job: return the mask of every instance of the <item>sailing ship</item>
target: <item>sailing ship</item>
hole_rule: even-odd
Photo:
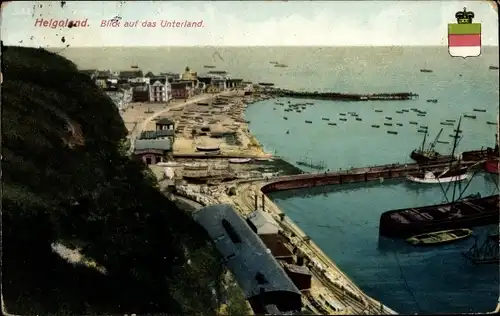
[[[474,245],[466,252],[462,254],[474,264],[489,264],[493,263],[498,264],[500,263],[499,246],[499,234],[494,234],[488,236],[481,246],[478,246],[478,239],[476,238]]]
[[[412,159],[418,163],[421,164],[435,163],[442,162],[447,162],[451,160],[456,159],[452,156],[448,155],[442,155],[435,150],[435,147],[440,136],[443,130],[442,128],[434,140],[430,145],[429,148],[425,148],[426,144],[427,134],[428,134],[427,129],[425,129],[424,136],[422,144],[419,149],[416,149],[411,152],[410,157]],[[411,121],[410,124],[414,124]]]
[[[495,143],[495,147],[494,149],[488,148],[487,153],[487,160],[485,161],[485,165],[484,167],[487,172],[495,174],[499,174],[500,164],[500,154],[499,150],[500,140],[500,114],[498,115],[497,116],[497,128]]]
[[[471,176],[468,172],[468,168],[461,165],[460,160],[455,161],[451,159],[449,167],[444,170],[427,170],[423,169],[413,173],[409,173],[407,176],[407,179],[414,182],[430,184],[435,184],[452,182],[465,180]],[[451,157],[454,157],[456,148],[458,143],[461,122],[461,118],[460,118],[457,129],[455,131],[455,135],[452,150]],[[434,146],[443,130],[442,127],[433,144]]]

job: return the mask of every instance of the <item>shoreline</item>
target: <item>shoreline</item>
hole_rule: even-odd
[[[276,206],[260,189],[269,179],[261,172],[260,179],[238,179],[213,186],[187,183],[177,185],[175,194],[164,193],[172,200],[189,212],[194,213],[198,208],[214,204],[230,204],[243,216],[253,212],[255,207],[254,200],[255,196],[261,196],[266,205],[265,208],[257,203],[258,208],[272,214],[289,237],[289,247],[298,247],[313,264],[310,268],[313,276],[313,284],[309,294],[303,297],[308,302],[305,306],[321,314],[332,314],[356,312],[374,314],[398,314],[363,292],[338,267],[314,242],[307,240],[305,233]],[[262,157],[268,165],[277,164],[280,159],[270,159],[273,155],[265,152],[263,146],[250,131],[244,117],[246,107],[263,100],[273,98],[263,93],[247,96],[240,95],[236,92],[213,95],[204,95],[197,98],[171,105],[162,105],[156,106],[152,104],[141,105],[140,109],[156,107],[141,123],[136,123],[134,128],[130,130],[132,139],[137,138],[143,130],[154,130],[154,119],[164,115],[180,125],[185,125],[184,129],[179,132],[180,136],[175,138],[174,153],[191,154],[198,153],[195,146],[201,144],[194,140],[204,141],[204,146],[219,146],[221,154],[253,154],[257,157]],[[213,105],[220,99],[228,100],[229,110],[219,114],[218,119],[226,124],[236,126],[232,130],[238,141],[234,144],[229,144],[226,138],[210,139],[209,135],[201,135],[190,139],[186,130],[196,125],[197,111],[200,107],[199,103],[210,101],[209,109],[213,109]],[[166,179],[162,175],[163,168],[150,166],[161,184]],[[328,297],[342,306],[341,310],[335,310],[324,301],[324,297]],[[209,111],[204,109],[208,105],[201,105],[202,111]],[[201,159],[186,159],[186,161],[198,161]],[[320,309],[316,308],[314,304],[319,304]],[[293,165],[283,160],[284,164]],[[224,158],[218,160],[228,160]]]

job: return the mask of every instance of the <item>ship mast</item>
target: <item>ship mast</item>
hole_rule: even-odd
[[[435,139],[431,144],[429,149],[432,151],[432,149],[433,151],[439,138],[443,130],[443,129],[442,127]]]
[[[426,138],[428,131],[426,130],[424,134],[423,143],[422,141],[421,149],[420,149],[423,154],[425,147]]]
[[[451,169],[455,155],[456,147],[457,147],[460,130],[462,116],[460,116],[457,128],[455,132],[454,139],[453,147],[451,155],[452,160],[450,162],[450,169]],[[455,201],[455,196],[457,183],[455,182],[453,190],[452,199],[452,201]],[[457,165],[459,169],[460,167],[460,159],[456,162],[458,163]],[[456,181],[459,182],[461,181]]]

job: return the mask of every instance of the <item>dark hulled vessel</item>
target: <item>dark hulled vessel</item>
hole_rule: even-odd
[[[435,150],[435,147],[443,130],[441,129],[436,138],[430,145],[427,149],[426,146],[427,133],[427,129],[424,129],[424,136],[422,144],[419,148],[412,151],[409,157],[420,164],[440,163],[444,163],[449,162],[455,160],[454,155],[443,155],[439,153]]]
[[[407,208],[385,212],[381,215],[379,229],[379,235],[387,237],[399,237],[406,238],[412,236],[429,232],[467,227],[471,227],[492,224],[498,224],[499,220],[499,206],[500,199],[498,195],[493,195],[481,198],[467,198],[457,201],[443,204],[413,208]]]

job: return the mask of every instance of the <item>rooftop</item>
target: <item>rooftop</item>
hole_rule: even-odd
[[[167,151],[171,150],[171,144],[169,139],[165,139],[139,139],[135,141],[135,144],[134,149],[137,150],[144,150],[151,149]]]
[[[145,131],[141,133],[140,138],[141,139],[155,139],[164,137],[173,136],[174,134],[174,130],[161,130],[157,131]]]
[[[233,274],[237,282],[242,289],[247,299],[258,295],[263,292],[287,292],[292,295],[299,295],[300,299],[300,292],[289,278],[273,256],[268,252],[267,248],[257,235],[254,233],[244,220],[230,205],[223,204],[207,206],[195,214],[195,219],[200,225],[204,227],[208,234],[214,242],[217,249],[226,260],[226,264]]]
[[[275,221],[271,214],[258,210],[256,210],[249,215],[247,219],[256,230],[256,234],[276,234],[279,232],[280,228],[279,224]]]
[[[158,119],[156,122],[156,124],[165,125],[172,125],[176,123],[171,119],[166,117],[165,117]]]
[[[143,72],[140,70],[134,70],[130,71],[120,71],[119,76],[120,78],[125,79],[131,79],[141,77],[143,77]]]

